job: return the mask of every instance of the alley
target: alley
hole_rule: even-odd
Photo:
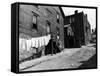
[[[72,69],[77,68],[80,66],[85,62],[83,61],[88,61],[90,58],[96,54],[96,50],[94,46],[96,45],[94,44],[90,44],[86,46],[82,46],[81,48],[73,48],[69,49],[67,48],[65,49],[61,52],[57,54],[52,56],[50,55],[44,56],[40,58],[33,60],[27,61],[20,64],[19,65],[20,71],[32,71],[41,70],[45,70],[60,69],[69,69],[74,68]]]

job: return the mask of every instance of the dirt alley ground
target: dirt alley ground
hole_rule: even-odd
[[[42,70],[46,70],[61,69],[67,69],[82,68],[89,67],[89,65],[87,65],[87,63],[90,64],[90,63],[92,64],[97,63],[92,61],[88,62],[86,61],[89,61],[90,58],[91,60],[94,55],[96,56],[96,50],[95,46],[94,48],[95,44],[90,44],[86,46],[82,46],[81,48],[73,48],[69,49],[65,48],[62,52],[58,53],[57,54],[52,56],[50,55],[44,56],[40,58],[33,60],[27,61],[20,64],[19,65],[20,71],[33,71]],[[86,63],[86,65],[86,66],[82,64]],[[92,65],[92,67],[96,67],[94,66]],[[82,66],[84,67],[81,67]]]

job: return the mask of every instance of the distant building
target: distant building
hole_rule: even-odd
[[[80,45],[85,45],[89,43],[91,39],[91,27],[87,18],[87,14],[85,14],[82,12],[78,13],[78,9],[77,11],[76,9],[75,14],[68,16],[65,17],[64,22],[64,39],[65,43],[63,44],[65,44],[65,48],[78,47],[82,46]]]
[[[53,33],[54,35],[53,37],[56,42],[57,40],[57,36],[59,36],[59,40],[62,48],[64,48],[64,35],[63,37],[64,33],[63,29],[64,23],[64,22],[62,10],[60,7],[52,6],[46,6],[38,5],[40,6],[36,5],[20,5],[19,14],[19,38],[27,38],[25,39],[29,38],[38,37],[45,36],[45,35]],[[42,47],[37,50],[40,51],[41,51],[41,48],[43,52],[43,48],[45,51],[45,47]]]
[[[96,43],[96,32],[97,34],[96,28],[94,29],[92,29],[91,39],[91,43]]]

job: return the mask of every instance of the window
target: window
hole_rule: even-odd
[[[71,27],[69,26],[67,29],[68,36],[73,36],[74,34],[74,33]]]
[[[47,22],[47,33],[50,33],[50,22],[49,21],[45,21]]]
[[[57,35],[60,35],[60,29],[57,27],[56,26],[57,31]]]
[[[60,23],[60,16],[58,11],[54,8],[53,8],[57,15],[56,14],[57,22],[58,23]]]
[[[33,15],[32,21],[35,25],[36,23],[36,16]]]
[[[37,29],[37,17],[33,15],[32,22],[32,29]]]
[[[56,26],[57,32],[57,38],[59,41],[60,37],[60,29],[57,27]]]
[[[61,22],[60,21],[60,19],[59,21],[60,17],[57,13],[57,23]]]
[[[32,29],[37,29],[37,18],[38,14],[36,14],[36,13],[32,11],[33,14],[32,19]]]

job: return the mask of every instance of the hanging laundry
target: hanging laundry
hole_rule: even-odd
[[[52,35],[48,34],[48,38],[50,41],[51,37],[51,36]]]
[[[44,44],[46,47],[47,43],[47,38],[48,37],[44,36]]]
[[[24,38],[22,41],[22,49],[25,50],[26,50],[26,40]]]
[[[30,51],[32,46],[32,43],[30,39],[28,40],[27,41],[27,51]]]
[[[32,47],[35,47],[35,42],[36,38],[32,38],[31,40],[32,44]]]
[[[43,39],[44,45],[46,45],[46,37],[45,35]]]
[[[26,50],[27,46],[26,39],[24,39],[20,38],[19,41],[19,50]]]
[[[43,35],[42,40],[42,46],[46,45],[45,44],[45,40],[44,42],[45,37]]]
[[[47,43],[46,45],[48,45],[50,39],[50,35],[47,35],[46,39]]]
[[[49,37],[45,36],[45,47],[48,43],[48,38]]]
[[[51,37],[50,34],[49,35],[35,38],[27,39],[29,40],[24,39],[20,39],[19,44],[19,48],[21,49],[22,48],[23,50],[27,49],[25,50],[30,51],[32,47],[35,48],[39,48],[39,47],[48,45],[49,41]]]
[[[38,47],[42,47],[40,45],[40,36],[38,39]]]
[[[41,37],[37,37],[39,38],[32,38],[32,47],[33,47],[37,48],[42,46],[41,41]]]
[[[43,43],[42,38],[41,36],[40,41],[41,46],[43,46]]]
[[[43,46],[43,40],[42,42],[43,38],[41,36],[40,41],[41,46]]]
[[[41,40],[42,40],[40,36],[39,41],[40,48],[42,45]]]
[[[35,41],[35,47],[38,48],[38,38],[36,38]]]
[[[19,51],[23,50],[22,49],[21,46],[22,48],[21,44],[22,46],[22,40],[23,39],[19,38]]]

